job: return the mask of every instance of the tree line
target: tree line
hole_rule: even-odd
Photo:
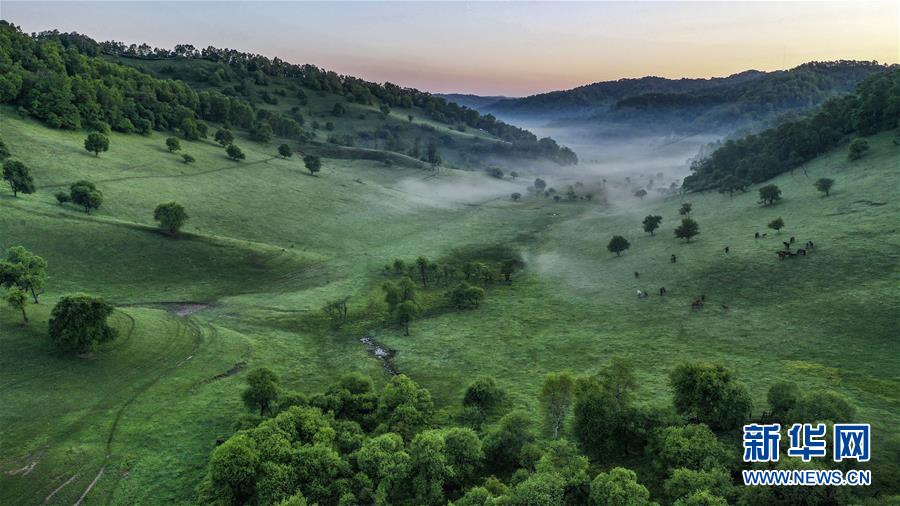
[[[730,191],[746,188],[749,184],[762,182],[795,168],[854,136],[865,136],[897,128],[900,115],[900,68],[872,75],[861,82],[854,94],[828,100],[809,116],[799,119],[786,121],[775,127],[738,139],[729,140],[707,157],[695,161],[691,168],[693,173],[684,179],[683,186],[687,191],[720,190]],[[851,143],[849,159],[857,159],[866,151],[867,145],[864,140],[858,139]]]
[[[820,390],[804,394],[796,383],[776,382],[768,391],[766,408],[753,419],[750,392],[727,367],[706,363],[685,363],[674,368],[667,379],[673,398],[671,405],[642,403],[635,369],[627,362],[615,358],[595,374],[577,375],[564,371],[547,375],[537,396],[537,413],[514,409],[508,394],[490,377],[477,377],[468,385],[459,404],[438,409],[430,392],[405,375],[395,376],[379,391],[369,377],[353,373],[342,378],[324,392],[308,395],[283,388],[276,373],[264,368],[250,371],[242,398],[250,413],[237,418],[235,432],[213,450],[196,499],[203,504],[353,505],[360,504],[487,506],[652,505],[654,499],[681,506],[695,505],[834,504],[850,500],[849,487],[801,487],[788,491],[775,487],[739,487],[735,479],[746,465],[740,462],[741,449],[731,435],[748,419],[776,422],[851,421],[856,409],[838,394]],[[788,457],[777,465],[784,469],[816,469],[837,464],[804,463]],[[622,463],[644,461],[640,476]],[[888,470],[884,485],[897,473]]]

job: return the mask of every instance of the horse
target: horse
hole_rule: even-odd
[[[792,236],[790,238],[790,242],[792,245],[795,241],[795,238],[796,237]]]
[[[700,299],[697,299],[692,302],[691,309],[694,310],[699,310],[703,309],[704,301]]]
[[[659,290],[659,294],[660,296],[664,296],[668,293],[665,287],[661,287]]]
[[[634,277],[637,278],[639,278],[639,272],[635,271],[634,273]]]
[[[805,249],[799,248],[796,253],[797,255],[801,255],[806,256],[806,252],[807,253]]]
[[[760,238],[760,234],[759,232],[755,232],[755,239],[759,239]]]
[[[677,262],[677,258],[676,255],[672,254],[670,258],[670,262],[672,263],[676,263]]]
[[[727,255],[730,251],[730,247],[728,246],[726,246],[724,250],[724,251]]]
[[[637,292],[636,293],[638,298],[641,299],[647,298],[649,296],[648,293],[645,292],[639,289],[635,291]]]
[[[791,247],[789,242],[783,241],[783,244],[788,251]]]

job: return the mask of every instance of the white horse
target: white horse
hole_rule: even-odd
[[[641,291],[643,290],[637,289],[639,290],[636,290],[637,297],[640,299],[646,298],[649,296],[647,292]]]

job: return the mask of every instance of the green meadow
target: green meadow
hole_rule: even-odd
[[[0,134],[13,155],[31,168],[39,191],[19,198],[0,191],[0,250],[20,244],[48,260],[48,280],[39,305],[29,304],[30,325],[4,304],[0,315],[0,504],[83,504],[184,503],[191,500],[217,439],[228,437],[240,412],[244,370],[264,366],[276,371],[285,387],[310,393],[321,391],[347,372],[359,370],[383,384],[390,378],[358,339],[369,333],[397,352],[395,366],[434,394],[438,406],[457,404],[472,377],[492,374],[517,406],[532,410],[546,372],[593,373],[617,356],[634,363],[642,402],[668,402],[667,372],[682,361],[711,361],[733,368],[750,389],[756,416],[765,409],[767,387],[779,380],[795,381],[807,390],[833,390],[853,401],[860,420],[872,422],[877,441],[900,435],[900,357],[897,353],[900,189],[897,184],[900,149],[886,133],[868,138],[872,148],[862,159],[848,163],[845,146],[773,180],[785,197],[773,206],[760,206],[755,188],[732,197],[718,193],[571,202],[529,197],[513,203],[508,194],[524,191],[527,169],[519,182],[493,180],[481,173],[445,168],[435,171],[362,160],[324,159],[321,173],[310,177],[299,158],[277,159],[274,146],[237,139],[248,159],[234,163],[213,141],[182,142],[182,152],[197,158],[191,166],[165,150],[165,135],[110,135],[110,150],[97,158],[83,149],[84,133],[53,130],[1,108]],[[466,254],[489,259],[497,250],[518,252],[526,264],[509,282],[492,283],[479,310],[429,312],[411,323],[411,336],[385,321],[380,284],[387,279],[382,267],[397,258],[445,260]],[[46,335],[50,310],[59,298],[79,290],[104,297],[117,307],[111,320],[120,336],[86,357],[64,355],[50,348]],[[92,180],[106,197],[103,206],[90,216],[52,196],[78,179]],[[151,215],[156,204],[173,200],[184,204],[191,219],[176,238],[158,231]],[[681,202],[690,202],[701,234],[687,243],[672,236]],[[320,307],[348,296],[351,322],[339,331],[330,329]],[[774,253],[791,237],[817,244],[808,256],[778,260]],[[547,181],[559,189],[580,179],[576,169],[561,168]],[[618,233],[632,244],[620,257],[607,251],[606,243]],[[663,215],[663,224],[653,237],[640,229],[647,214]],[[824,198],[812,185],[820,176],[836,179],[832,195]],[[780,216],[787,226],[777,233],[765,225]],[[702,294],[708,302],[699,312],[689,306]],[[431,288],[424,297],[441,298],[444,288]],[[464,160],[463,151],[451,151],[450,160]]]

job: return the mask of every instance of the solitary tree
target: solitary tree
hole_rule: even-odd
[[[23,291],[17,287],[11,287],[5,298],[6,302],[15,310],[19,310],[21,312],[24,323],[28,323],[28,319],[25,308],[27,303],[27,297],[24,291]]]
[[[511,199],[515,201],[517,201],[521,199],[521,194],[517,192],[515,192],[511,194]]]
[[[759,191],[760,203],[765,205],[769,205],[773,204],[778,201],[782,198],[780,189],[777,185],[773,184],[769,184],[760,188]]]
[[[242,393],[242,397],[246,406],[250,409],[259,410],[260,415],[264,415],[278,397],[278,378],[275,373],[266,368],[261,368],[251,371],[246,378],[248,385],[247,389]]]
[[[690,215],[692,211],[692,204],[690,203],[682,203],[682,204],[679,210],[679,214],[683,216],[690,216]]]
[[[775,219],[768,223],[767,227],[774,230],[777,232],[781,230],[785,225],[784,220],[780,217]]]
[[[234,140],[234,136],[230,130],[226,129],[220,129],[215,133],[214,137],[215,141],[223,147],[228,146],[232,144]]]
[[[827,178],[820,178],[815,182],[815,186],[818,191],[825,193],[826,197],[830,195],[830,191],[832,188],[835,182],[833,179]]]
[[[638,197],[642,200],[647,194],[647,191],[644,189],[640,189],[634,193],[634,196]]]
[[[95,154],[95,156],[99,156],[99,153],[108,151],[109,147],[109,139],[101,133],[97,132],[91,132],[84,141],[84,147],[86,150]]]
[[[518,269],[522,267],[522,261],[514,258],[510,258],[502,261],[500,269],[501,274],[504,276],[505,281],[510,281],[511,275]]]
[[[47,262],[41,257],[29,251],[24,247],[20,245],[8,248],[4,260],[0,261],[0,286],[16,287],[25,292],[30,292],[35,304],[39,303],[38,296],[43,288],[46,277]]]
[[[191,155],[186,153],[181,155],[182,161],[185,165],[190,164],[195,162],[195,158]]]
[[[519,175],[517,171],[511,171],[509,175],[510,175],[511,178],[515,180],[516,179],[520,176]]]
[[[418,315],[418,308],[414,302],[410,300],[406,300],[397,305],[394,310],[394,316],[404,329],[404,333],[406,336],[410,336],[409,329],[410,322]]]
[[[649,215],[644,218],[642,223],[644,231],[649,233],[653,235],[655,230],[659,227],[663,219],[662,216],[656,215]]]
[[[316,175],[321,169],[322,164],[320,156],[310,154],[303,157],[305,167],[309,171],[310,175]]]
[[[94,209],[98,209],[102,204],[103,200],[103,194],[98,190],[94,184],[88,181],[83,180],[73,183],[70,187],[70,193],[71,201],[77,205],[82,206],[87,214],[91,214]]]
[[[14,160],[7,160],[3,165],[3,178],[9,185],[15,197],[18,193],[31,194],[35,192],[35,184],[28,168],[21,162]]]
[[[442,160],[437,150],[437,145],[433,142],[429,142],[426,153],[426,161],[434,168],[438,165],[440,165]]]
[[[677,238],[684,238],[688,243],[695,236],[699,234],[699,226],[697,222],[690,218],[684,218],[679,226],[675,229],[674,233]]]
[[[237,146],[233,144],[229,144],[226,149],[226,153],[229,158],[235,161],[244,160],[246,157],[242,150]]]
[[[849,148],[848,159],[852,161],[856,160],[862,157],[870,148],[869,144],[866,140],[861,138],[857,138],[850,143]]]
[[[175,202],[161,203],[154,209],[154,218],[159,224],[160,228],[166,230],[169,234],[173,235],[177,233],[187,220],[189,218],[183,206]]]
[[[618,257],[624,251],[630,248],[630,243],[622,236],[617,235],[612,237],[607,246],[608,251],[615,253]]]
[[[62,298],[52,310],[49,325],[49,336],[52,343],[60,348],[81,353],[91,351],[97,344],[109,341],[115,338],[117,332],[107,324],[107,318],[113,311],[113,306],[107,303],[103,299],[85,294],[74,294]]]
[[[291,157],[293,154],[293,152],[289,145],[285,144],[281,144],[278,148],[278,152],[280,156],[286,159]]]
[[[168,137],[165,142],[167,148],[169,152],[173,152],[177,151],[181,149],[180,140],[174,137]]]
[[[546,180],[544,180],[540,178],[536,178],[533,185],[534,189],[537,194],[543,193],[547,185],[545,181]]]

